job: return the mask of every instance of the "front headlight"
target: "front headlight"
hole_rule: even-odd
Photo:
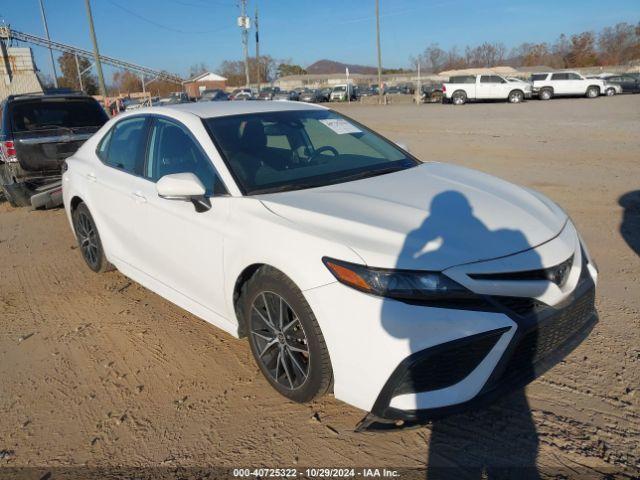
[[[440,302],[472,300],[477,301],[479,297],[461,285],[439,272],[400,270],[374,268],[324,257],[323,261],[325,265],[338,281],[348,286],[364,292],[379,296],[403,300],[431,302]]]

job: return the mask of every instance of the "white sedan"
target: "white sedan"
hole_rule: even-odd
[[[359,429],[417,423],[486,402],[532,380],[583,339],[595,322],[594,297],[597,270],[571,220],[557,205],[540,194],[476,171],[441,163],[421,163],[403,149],[360,124],[323,107],[294,102],[211,102],[142,109],[113,118],[66,161],[63,177],[64,205],[85,261],[97,273],[116,267],[121,273],[234,336],[247,337],[258,366],[272,387],[290,399],[304,403],[333,390],[335,397],[368,412]]]

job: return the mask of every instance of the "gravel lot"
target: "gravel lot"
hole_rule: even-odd
[[[338,109],[408,146],[419,158],[466,165],[542,191],[563,206],[576,222],[601,270],[597,301],[600,321],[588,339],[561,363],[531,385],[483,411],[456,416],[419,429],[382,434],[355,434],[352,429],[364,413],[329,398],[309,405],[292,404],[276,394],[255,368],[246,341],[234,339],[114,272],[96,276],[84,266],[62,210],[32,211],[0,206],[0,466],[242,466],[303,467],[307,466],[466,467],[469,478],[480,478],[495,467],[524,467],[518,477],[553,476],[561,470],[569,477],[600,477],[607,472],[631,479],[640,473],[640,95],[608,98],[531,101],[522,104],[418,105],[340,105]],[[431,470],[430,479],[439,475],[450,470]]]

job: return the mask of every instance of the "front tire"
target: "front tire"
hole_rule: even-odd
[[[262,373],[275,390],[287,398],[300,403],[308,402],[327,393],[331,387],[333,376],[328,350],[319,326],[311,309],[298,287],[283,273],[271,267],[265,266],[257,270],[244,286],[239,300],[241,318],[246,328],[252,353]]]
[[[614,88],[608,88],[605,93],[607,97],[608,96],[613,96],[617,93],[616,92]]]
[[[593,86],[589,86],[586,92],[587,99],[588,98],[596,98],[600,95],[600,91],[598,87]]]
[[[524,96],[523,92],[518,90],[515,90],[509,93],[508,99],[509,103],[520,103],[524,100]]]
[[[85,203],[80,203],[74,211],[72,216],[74,228],[80,250],[87,266],[93,271],[97,273],[102,273],[113,269],[112,265],[106,259],[99,234],[94,220],[88,208]]]

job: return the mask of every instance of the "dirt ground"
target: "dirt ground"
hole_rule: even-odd
[[[330,397],[309,405],[294,404],[277,395],[260,375],[245,340],[236,340],[115,272],[97,275],[85,268],[62,210],[31,211],[0,204],[0,466],[117,466],[336,467],[429,467],[429,478],[463,476],[446,467],[464,467],[469,478],[491,478],[492,467],[521,467],[518,477],[552,477],[562,470],[568,478],[600,477],[606,473],[629,479],[640,473],[640,95],[609,98],[530,101],[520,105],[498,104],[442,105],[340,106],[340,110],[409,147],[419,158],[466,165],[542,191],[565,208],[578,226],[601,270],[597,301],[600,320],[588,339],[561,363],[521,391],[484,410],[442,420],[422,428],[383,434],[355,434],[352,429],[364,414]]]

